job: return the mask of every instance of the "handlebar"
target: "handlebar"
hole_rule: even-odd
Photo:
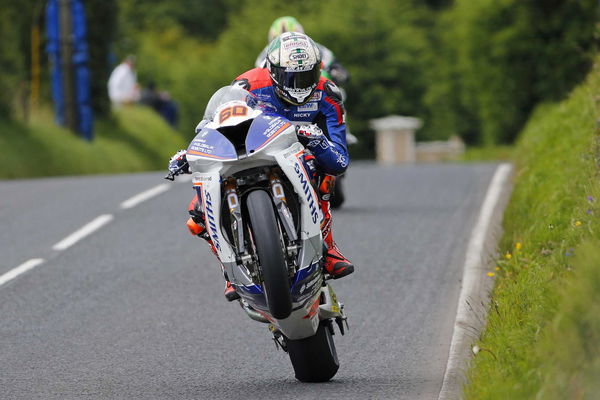
[[[187,166],[188,166],[188,162],[187,161],[184,163],[175,170],[173,171],[169,171],[169,173],[163,178],[174,182],[175,176],[179,175],[182,170]]]

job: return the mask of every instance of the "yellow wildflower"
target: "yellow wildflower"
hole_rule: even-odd
[[[501,268],[497,266],[495,269],[497,271],[501,270],[499,269]]]
[[[515,249],[518,251],[521,250],[522,246],[523,245],[519,242],[518,241],[515,245]]]
[[[494,277],[495,275],[495,273],[493,272],[488,272],[487,275],[489,277]]]
[[[511,253],[507,252],[504,257],[508,260],[511,260],[512,258],[512,257]]]
[[[575,226],[576,226],[578,227],[582,225],[582,222],[578,220],[575,222]]]

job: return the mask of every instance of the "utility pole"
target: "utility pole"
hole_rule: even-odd
[[[73,41],[71,11],[71,0],[59,0],[60,37],[61,52],[60,50],[62,80],[65,111],[64,109],[65,126],[73,132],[77,132],[78,123],[74,89],[74,84],[73,63],[72,59],[73,51]]]

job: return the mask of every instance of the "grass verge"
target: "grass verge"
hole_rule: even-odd
[[[503,256],[498,260],[495,275],[496,283],[488,316],[488,324],[477,345],[480,349],[471,362],[465,394],[466,399],[590,399],[598,397],[600,365],[600,252],[598,238],[600,227],[598,220],[600,193],[599,169],[600,155],[596,119],[599,115],[600,71],[597,65],[585,83],[579,87],[564,102],[539,106],[521,135],[515,150],[517,170],[514,194],[504,216],[505,235],[500,244]]]
[[[168,158],[178,149],[186,147],[187,143],[179,133],[171,129],[160,117],[150,110],[142,107],[129,107],[116,111],[110,119],[97,121],[95,127],[95,139],[90,144],[69,131],[57,126],[48,112],[40,111],[26,124],[19,122],[0,120],[0,178],[21,178],[47,176],[131,172],[165,168]]]

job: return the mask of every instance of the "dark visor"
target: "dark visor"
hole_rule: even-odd
[[[311,70],[305,71],[286,71],[286,68],[282,67],[272,67],[271,70],[272,77],[278,86],[285,88],[300,89],[310,89],[318,83],[321,73],[319,64],[315,64]]]

